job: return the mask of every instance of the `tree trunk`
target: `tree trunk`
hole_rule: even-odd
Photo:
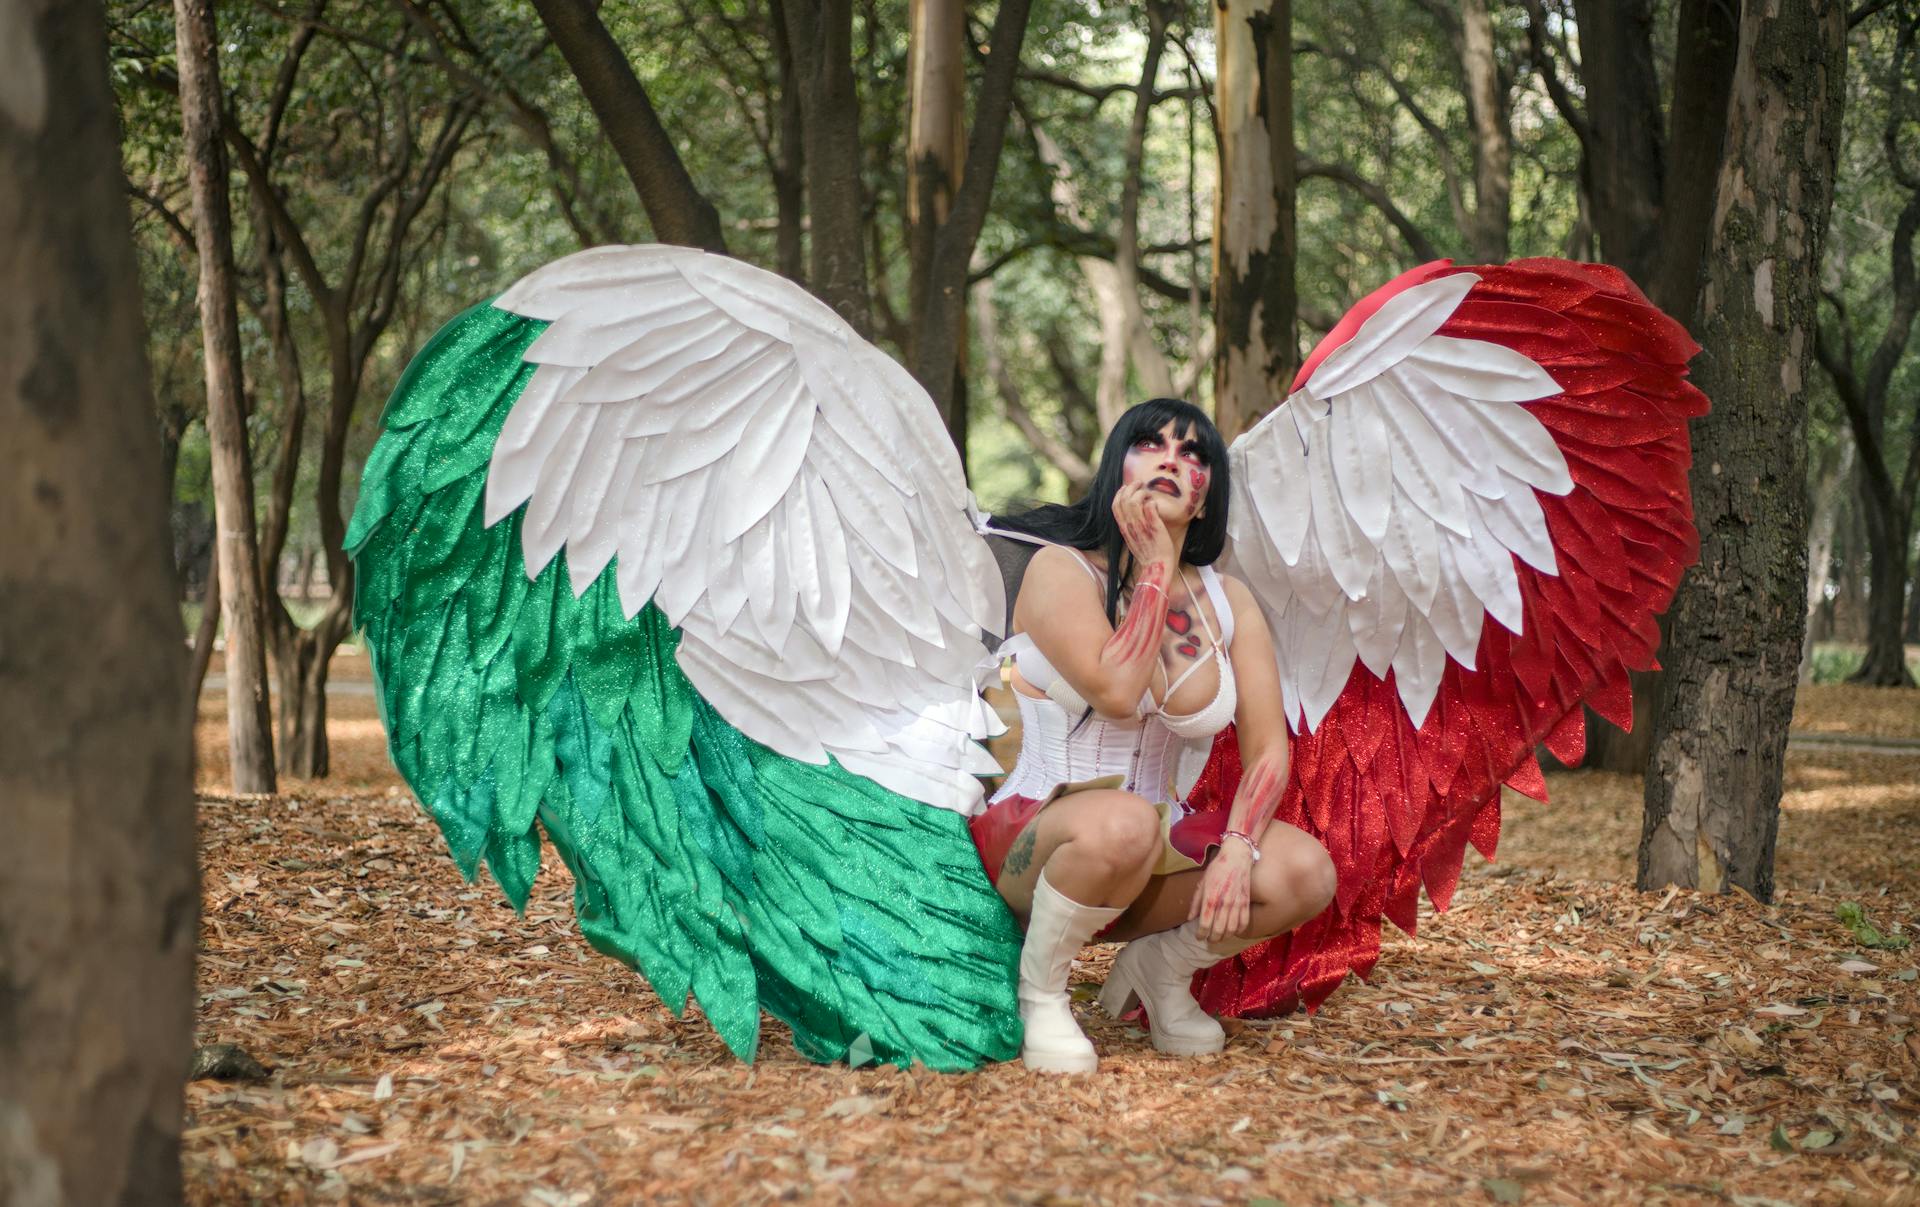
[[[198,702],[210,664],[212,648],[217,634],[222,606],[218,560],[214,559],[210,563],[201,598],[201,613],[194,637],[187,686],[187,697],[190,715],[197,717]]]
[[[243,374],[235,299],[228,178],[222,128],[224,99],[218,68],[218,33],[210,0],[175,0],[180,100],[199,261],[199,300],[206,365],[207,426],[216,509],[216,556],[223,580],[220,599],[226,642],[226,689],[232,786],[237,793],[272,793],[276,786],[265,663],[262,574],[256,541],[252,473],[243,408]]]
[[[974,321],[988,376],[1000,396],[1006,415],[1033,447],[1067,478],[1070,495],[1078,495],[1085,491],[1093,479],[1093,467],[1059,436],[1043,427],[1026,406],[1022,390],[1008,369],[1000,348],[997,312],[993,300],[993,280],[989,277],[973,286],[975,314]]]
[[[1645,288],[1660,254],[1660,204],[1663,172],[1659,85],[1653,59],[1655,10],[1652,0],[1576,0],[1580,52],[1580,76],[1587,95],[1585,155],[1591,160],[1590,181],[1596,230],[1606,260],[1622,269]]]
[[[0,431],[4,431],[9,485],[0,499],[0,663],[0,794],[15,856],[0,879],[0,1202],[156,1205],[179,1201],[182,1088],[191,1046],[197,906],[190,731],[183,703],[185,661],[141,320],[100,4],[0,4],[5,80],[0,93],[0,313]]]
[[[326,727],[328,674],[331,658],[347,632],[338,597],[314,628],[304,629],[289,622],[275,629],[275,666],[279,688],[279,736],[281,756],[280,769],[287,775],[310,779],[324,778],[330,771],[330,749]]]
[[[1920,551],[1913,554],[1914,568],[1903,638],[1909,644],[1920,643]]]
[[[1591,209],[1603,259],[1625,270],[1661,307],[1691,329],[1695,327],[1703,261],[1725,135],[1727,101],[1737,57],[1737,0],[1683,0],[1678,19],[1678,57],[1666,146],[1661,143],[1658,82],[1654,59],[1653,8],[1643,0],[1579,4],[1582,79],[1588,103],[1582,125],[1582,174],[1594,194]],[[1630,676],[1634,727],[1623,732],[1588,708],[1586,766],[1642,775],[1649,765],[1661,671],[1636,671]]]
[[[1737,884],[1763,901],[1772,898],[1774,845],[1803,626],[1806,582],[1805,381],[1813,348],[1820,255],[1832,197],[1844,97],[1846,7],[1842,0],[1782,0],[1744,11],[1718,208],[1713,223],[1700,330],[1705,349],[1694,375],[1715,409],[1695,425],[1692,488],[1702,556],[1676,595],[1646,800],[1637,882],[1643,890],[1669,884],[1722,892]]]
[[[1836,561],[1838,582],[1832,609],[1831,625],[1827,637],[1832,641],[1851,644],[1864,643],[1866,638],[1867,594],[1867,540],[1862,510],[1857,504],[1848,510],[1839,530]],[[1862,472],[1856,460],[1855,475]]]
[[[1852,317],[1837,290],[1827,296],[1843,331],[1837,341],[1820,332],[1815,352],[1835,384],[1860,455],[1857,501],[1864,521],[1870,557],[1866,655],[1852,682],[1876,686],[1911,687],[1915,681],[1905,662],[1903,632],[1909,556],[1920,477],[1920,394],[1914,395],[1904,464],[1895,462],[1889,446],[1894,426],[1887,417],[1894,383],[1920,312],[1920,272],[1916,272],[1915,245],[1920,239],[1920,158],[1904,150],[1903,130],[1920,120],[1920,94],[1913,89],[1913,61],[1920,50],[1920,13],[1910,6],[1899,12],[1894,55],[1886,79],[1886,115],[1881,137],[1887,173],[1908,194],[1887,245],[1889,263],[1887,320],[1863,365],[1855,363],[1856,332],[1848,326]]]
[[[1100,436],[1110,430],[1129,403],[1127,389],[1129,365],[1139,375],[1143,392],[1150,397],[1173,394],[1172,374],[1165,357],[1153,339],[1140,301],[1137,262],[1137,205],[1135,201],[1134,237],[1129,239],[1125,204],[1113,260],[1090,254],[1076,257],[1100,320],[1101,356],[1093,398]],[[1050,134],[1036,125],[1032,129],[1039,157],[1052,174],[1050,190],[1056,209],[1077,223],[1088,207],[1084,206],[1070,164]],[[1126,167],[1137,190],[1141,165],[1139,155],[1129,154]]]
[[[533,0],[540,18],[570,67],[637,192],[658,240],[725,253],[726,247],[716,210],[694,185],[628,59],[602,23],[592,0]]]
[[[931,285],[933,252],[940,226],[949,216],[965,167],[965,12],[962,0],[911,0],[909,7],[909,98],[907,188],[907,245],[909,265],[909,304],[912,314],[922,314]],[[961,402],[949,406],[945,418],[951,438],[965,460],[967,429],[963,380],[956,380],[952,398]],[[957,312],[955,375],[965,375],[965,314]],[[918,340],[918,325],[909,323],[909,340]],[[909,364],[918,360],[917,348],[907,349]]]
[[[1144,395],[1163,398],[1173,392],[1170,369],[1153,338],[1141,305],[1139,290],[1139,204],[1144,166],[1144,146],[1156,94],[1159,66],[1168,38],[1168,13],[1158,1],[1148,0],[1148,39],[1136,88],[1124,160],[1124,171],[1115,255],[1108,272],[1090,276],[1100,303],[1103,335],[1102,360],[1095,397],[1104,430],[1108,430],[1132,401],[1127,392],[1128,369],[1131,364],[1139,374]]]
[[[1229,442],[1287,395],[1298,361],[1296,281],[1295,162],[1292,102],[1291,0],[1226,0],[1216,6],[1217,53],[1216,104],[1219,126],[1219,180],[1216,196],[1213,287],[1216,332],[1215,393],[1216,424]]]
[[[872,318],[863,239],[864,226],[859,102],[852,67],[852,9],[850,0],[785,0],[784,12],[800,90],[810,241],[810,289],[862,335],[871,335]]]
[[[777,63],[779,96],[773,179],[777,212],[776,259],[779,273],[803,285],[806,279],[802,233],[805,214],[804,185],[805,164],[801,88],[786,23],[783,0],[770,0],[768,15]]]
[[[1915,679],[1906,664],[1903,632],[1908,572],[1907,557],[1912,535],[1910,512],[1904,515],[1897,509],[1886,511],[1863,499],[1862,511],[1866,521],[1869,554],[1866,620],[1867,647],[1861,666],[1847,681],[1858,684],[1883,687],[1914,687]]]
[[[340,505],[346,439],[361,384],[360,366],[348,341],[335,339],[331,360],[331,391],[316,482],[316,501],[322,546],[327,556],[331,601],[314,627],[303,629],[296,624],[277,594],[271,617],[279,695],[280,770],[300,778],[323,778],[331,769],[326,725],[326,686],[332,656],[351,629],[352,565],[343,552],[345,524]]]
[[[1736,0],[1681,0],[1676,58],[1661,186],[1659,260],[1647,278],[1639,278],[1653,302],[1691,328],[1695,324],[1701,280],[1727,126],[1727,108],[1738,58],[1740,1]]]
[[[1823,455],[1820,472],[1812,497],[1813,514],[1810,524],[1808,548],[1809,566],[1807,594],[1807,631],[1803,639],[1799,676],[1802,682],[1811,681],[1813,649],[1816,631],[1815,620],[1826,600],[1826,590],[1831,581],[1836,533],[1844,484],[1851,471],[1854,448],[1851,442],[1842,439],[1834,442]]]
[[[1556,105],[1582,142],[1580,224],[1597,234],[1603,259],[1625,270],[1659,307],[1692,326],[1725,129],[1728,96],[1737,54],[1739,0],[1681,0],[1677,18],[1677,48],[1664,142],[1655,43],[1656,6],[1647,0],[1576,0],[1584,109],[1548,74]],[[1548,44],[1546,8],[1537,2],[1528,4],[1535,54],[1544,56]]]
[[[1461,0],[1461,54],[1469,118],[1473,134],[1475,177],[1475,201],[1472,226],[1467,233],[1477,261],[1501,264],[1508,256],[1511,215],[1511,136],[1505,92],[1495,53],[1492,22],[1487,0]]]
[[[985,67],[976,88],[972,128],[963,160],[971,167],[956,189],[951,210],[934,235],[922,310],[909,318],[913,326],[911,370],[948,420],[950,431],[958,423],[963,433],[967,408],[961,335],[964,330],[970,268],[997,177],[1031,5],[1030,0],[1001,0],[995,15]],[[958,443],[964,457],[964,437]]]

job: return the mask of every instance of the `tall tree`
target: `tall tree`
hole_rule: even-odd
[[[535,8],[574,74],[636,190],[658,240],[724,252],[726,247],[715,207],[697,190],[626,56],[598,16],[598,5],[586,0],[535,0]]]
[[[546,185],[563,219],[583,248],[622,241],[619,194],[595,196],[583,179],[580,160],[563,146],[551,113],[520,79],[545,54],[546,42],[534,42],[522,53],[502,53],[499,39],[476,33],[451,3],[430,4],[427,0],[392,0],[423,40],[436,65],[460,86],[497,104],[513,127],[539,152],[547,164]],[[692,217],[695,238],[703,236],[699,224],[712,220],[717,233],[717,214],[696,191],[682,206]],[[691,190],[690,178],[671,179],[668,186]],[[641,165],[651,162],[631,141],[627,144]],[[647,102],[644,92],[632,103],[636,111]],[[326,0],[313,0],[316,15]],[[648,177],[652,189],[659,176]],[[649,151],[657,144],[642,142]]]
[[[1879,143],[1893,187],[1904,196],[1886,248],[1888,310],[1882,328],[1863,355],[1856,347],[1854,319],[1840,290],[1825,293],[1835,321],[1820,326],[1815,349],[1842,402],[1859,454],[1859,500],[1868,538],[1869,578],[1866,654],[1852,682],[1881,686],[1914,686],[1914,679],[1906,664],[1903,627],[1916,506],[1920,501],[1920,391],[1905,404],[1906,454],[1902,465],[1892,449],[1898,433],[1888,414],[1897,372],[1905,356],[1920,307],[1920,275],[1915,272],[1915,240],[1920,231],[1920,145],[1902,132],[1920,125],[1920,84],[1915,84],[1916,34],[1920,29],[1920,7],[1906,4],[1893,13],[1893,51],[1882,82],[1886,107]],[[1920,612],[1920,596],[1912,607]]]
[[[191,1043],[196,900],[190,730],[182,686],[185,667],[142,331],[100,4],[0,0],[0,41],[7,67],[0,84],[0,292],[0,429],[5,432],[9,483],[0,500],[0,726],[0,794],[17,857],[0,880],[0,1196],[13,1203],[166,1203],[180,1200],[181,1089]]]
[[[199,298],[205,362],[208,437],[211,449],[217,535],[215,555],[223,588],[218,594],[226,640],[227,706],[233,787],[238,792],[270,793],[276,789],[270,715],[252,472],[245,418],[242,358],[236,306],[227,162],[223,142],[223,98],[218,63],[218,31],[210,0],[175,0],[180,101],[199,262]]]
[[[1819,449],[1810,482],[1811,513],[1808,542],[1807,630],[1802,643],[1800,677],[1803,682],[1811,679],[1814,646],[1817,635],[1815,622],[1826,599],[1826,592],[1831,581],[1837,533],[1847,483],[1852,476],[1855,449],[1851,439],[1830,439]]]
[[[683,27],[700,49],[705,59],[695,70],[708,73],[717,85],[733,99],[742,124],[758,152],[772,188],[776,212],[774,263],[781,274],[804,285],[806,281],[804,240],[804,139],[800,94],[782,0],[744,0],[705,0],[683,5]]]
[[[1806,377],[1813,352],[1820,257],[1831,204],[1844,103],[1846,7],[1842,0],[1782,0],[1743,11],[1718,205],[1712,224],[1699,331],[1704,348],[1694,374],[1714,409],[1694,430],[1695,453],[1691,479],[1702,556],[1676,596],[1646,792],[1637,881],[1643,889],[1673,884],[1719,892],[1737,884],[1761,900],[1770,900],[1784,756],[1797,679],[1806,588]]]
[[[1457,50],[1472,136],[1475,196],[1474,215],[1465,232],[1476,260],[1487,263],[1505,262],[1510,244],[1512,176],[1512,140],[1508,81],[1497,60],[1492,12],[1487,0],[1460,0],[1458,24],[1449,29]]]
[[[861,170],[860,111],[852,60],[853,20],[851,0],[783,0],[783,14],[799,92],[809,236],[809,288],[863,335],[872,333],[872,306],[866,268],[865,219]]]
[[[1103,432],[1110,429],[1132,400],[1126,395],[1129,365],[1139,376],[1144,394],[1163,397],[1173,392],[1170,368],[1153,338],[1140,300],[1140,212],[1147,135],[1153,108],[1160,98],[1156,82],[1169,34],[1170,8],[1158,0],[1146,0],[1147,36],[1124,151],[1119,212],[1115,230],[1115,254],[1110,263],[1082,258],[1101,314],[1102,355],[1095,396]]]
[[[1153,337],[1140,297],[1139,202],[1147,110],[1152,100],[1136,100],[1138,139],[1128,138],[1120,206],[1112,247],[1091,248],[1076,258],[1099,320],[1100,354],[1094,397],[1097,426],[1102,435],[1112,427],[1129,404],[1127,389],[1130,368],[1138,377],[1146,396],[1165,396],[1174,393],[1170,366]],[[1076,226],[1086,224],[1096,207],[1088,203],[1065,152],[1044,128],[1033,124],[1031,132],[1041,160],[1054,173],[1051,192],[1060,213]],[[1157,39],[1151,36],[1147,58],[1156,66],[1159,56],[1152,47],[1156,40],[1164,43],[1164,23]]]
[[[383,76],[366,75],[368,85],[392,94],[364,98],[370,113],[367,177],[342,179],[344,187],[363,184],[342,231],[333,212],[304,222],[283,175],[292,159],[279,148],[279,115],[304,58],[304,43],[297,32],[281,65],[281,79],[258,141],[231,124],[226,139],[247,179],[261,235],[278,245],[266,250],[267,325],[283,394],[283,440],[260,544],[263,565],[276,565],[283,547],[297,471],[306,403],[297,345],[277,308],[286,300],[273,265],[283,257],[316,309],[327,380],[313,495],[332,598],[312,626],[298,625],[278,591],[277,575],[262,575],[269,593],[268,621],[279,688],[279,759],[281,771],[306,778],[329,772],[326,689],[332,655],[351,629],[353,569],[343,550],[346,448],[376,346],[396,318],[409,265],[419,250],[419,224],[463,147],[483,100],[469,91],[431,100],[413,93],[403,69],[412,38],[405,35],[383,47]]]
[[[933,251],[941,223],[949,216],[963,174],[966,136],[965,7],[961,0],[909,0],[907,174],[906,211],[910,314],[922,312],[931,283]],[[950,437],[963,454],[967,446],[966,386],[962,356],[956,358],[955,405],[950,406],[946,417]],[[908,360],[915,360],[915,349],[908,347]],[[909,339],[916,330],[909,324]]]
[[[1545,0],[1528,0],[1530,38],[1551,97],[1582,145],[1581,177],[1603,258],[1628,272],[1654,302],[1686,324],[1693,320],[1725,133],[1727,104],[1737,57],[1740,0],[1681,0],[1675,20],[1675,62],[1665,124],[1656,55],[1658,8],[1652,0],[1575,0],[1581,56],[1577,71],[1584,100],[1576,99],[1559,75]]]
[[[1464,0],[1457,5],[1421,0],[1412,26],[1393,20],[1393,8],[1338,6],[1301,14],[1317,31],[1296,37],[1296,51],[1325,56],[1338,63],[1349,86],[1358,90],[1368,79],[1383,83],[1393,98],[1382,122],[1382,141],[1393,146],[1392,129],[1409,118],[1421,132],[1442,186],[1456,235],[1436,241],[1415,219],[1417,208],[1388,176],[1374,177],[1331,148],[1298,164],[1298,179],[1326,179],[1343,187],[1378,211],[1399,234],[1417,261],[1441,258],[1440,244],[1456,245],[1477,262],[1505,261],[1512,238],[1515,69],[1503,60],[1493,10],[1485,0]],[[1435,88],[1422,78],[1420,46],[1444,46],[1445,87]],[[1465,116],[1464,153],[1449,113],[1456,103]],[[1367,140],[1343,131],[1337,142],[1341,151]],[[1394,156],[1385,150],[1381,171],[1389,169]]]
[[[1627,272],[1657,304],[1690,328],[1696,325],[1703,264],[1725,136],[1727,104],[1737,57],[1740,0],[1681,0],[1675,22],[1676,57],[1666,126],[1661,125],[1662,100],[1655,54],[1658,14],[1653,0],[1577,0],[1580,100],[1561,78],[1556,60],[1569,58],[1553,36],[1545,0],[1528,0],[1530,40],[1550,96],[1581,145],[1581,196],[1597,237],[1601,257]],[[1660,671],[1633,673],[1634,724],[1622,732],[1589,708],[1586,764],[1601,769],[1642,774],[1649,764]]]
[[[1215,402],[1217,426],[1229,440],[1285,397],[1298,364],[1297,303],[1294,273],[1296,249],[1291,0],[1226,0],[1216,6],[1219,181],[1216,192],[1213,287],[1216,338]]]
[[[964,157],[965,170],[950,207],[931,239],[925,276],[924,303],[912,317],[911,370],[935,400],[951,432],[966,398],[955,389],[967,312],[967,289],[973,257],[992,198],[1013,102],[1014,88],[1031,8],[1031,0],[1000,0],[989,40],[985,65],[976,89],[972,125]]]

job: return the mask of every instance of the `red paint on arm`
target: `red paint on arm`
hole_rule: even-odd
[[[1286,756],[1270,754],[1261,758],[1242,778],[1229,813],[1229,827],[1258,839],[1277,811],[1285,790]]]
[[[1161,630],[1165,624],[1169,605],[1166,587],[1167,571],[1163,564],[1155,563],[1143,568],[1137,578],[1130,609],[1103,649],[1103,660],[1121,667],[1131,667],[1158,651]]]

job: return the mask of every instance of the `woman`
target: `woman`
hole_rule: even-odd
[[[1020,758],[987,809],[970,824],[988,875],[1026,929],[1018,973],[1024,1064],[1041,1072],[1091,1072],[1098,1057],[1072,1017],[1066,987],[1073,957],[1093,935],[1131,941],[1114,963],[1100,1002],[1115,1017],[1144,1003],[1155,1048],[1176,1055],[1220,1051],[1225,1033],[1187,991],[1194,972],[1318,915],[1335,895],[1334,865],[1316,839],[1273,818],[1288,777],[1287,733],[1275,661],[1265,621],[1243,583],[1212,570],[1227,538],[1226,445],[1202,411],[1183,400],[1155,399],[1128,410],[1109,435],[1092,488],[1077,504],[1044,506],[994,524],[1041,541],[1019,589],[1007,644],[1024,729]],[[1183,744],[1209,741],[1230,721],[1236,724],[1245,775],[1229,810],[1187,816],[1172,784]]]

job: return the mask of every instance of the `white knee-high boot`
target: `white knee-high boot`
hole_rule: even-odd
[[[1083,905],[1068,898],[1052,886],[1043,871],[1037,882],[1019,965],[1018,995],[1024,1030],[1022,1061],[1031,1070],[1046,1072],[1094,1072],[1097,1068],[1097,1054],[1074,1020],[1066,988],[1073,960],[1088,939],[1123,913],[1123,909]]]
[[[1202,1010],[1190,993],[1191,978],[1196,973],[1262,940],[1233,937],[1213,945],[1200,940],[1198,920],[1191,920],[1180,927],[1131,941],[1114,961],[1099,1000],[1102,1007],[1115,1018],[1129,1012],[1137,1000],[1147,1008],[1152,1045],[1161,1052],[1176,1055],[1195,1055],[1222,1051],[1226,1035],[1218,1022]]]

